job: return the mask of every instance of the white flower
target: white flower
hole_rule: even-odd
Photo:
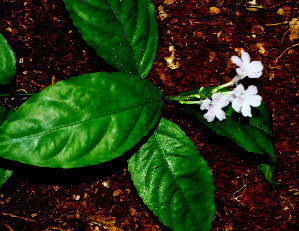
[[[262,74],[263,66],[261,62],[260,61],[256,61],[250,62],[250,58],[249,54],[242,49],[241,52],[241,60],[240,58],[236,56],[232,56],[231,59],[232,63],[236,64],[239,68],[236,69],[239,79],[242,79],[246,77],[247,76],[250,78],[259,78]]]
[[[260,95],[257,95],[258,89],[257,91],[257,87],[252,85],[247,88],[247,90],[245,90],[243,85],[239,84],[232,92],[232,96],[233,100],[232,101],[232,105],[233,109],[237,112],[241,112],[244,117],[252,117],[251,110],[251,106],[256,107],[260,106],[262,98]]]
[[[204,118],[207,119],[208,122],[212,122],[215,118],[216,117],[221,121],[226,118],[224,111],[220,108],[222,108],[228,105],[229,103],[228,97],[219,93],[214,93],[212,96],[212,101],[209,99],[205,99],[202,103],[200,109],[203,110],[208,110],[207,113],[204,114]]]

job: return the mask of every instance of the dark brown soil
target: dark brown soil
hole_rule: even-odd
[[[178,124],[196,145],[212,170],[215,183],[216,214],[212,226],[212,230],[291,230],[299,230],[298,221],[299,182],[297,177],[299,147],[298,116],[299,45],[295,27],[290,28],[289,22],[298,17],[299,1],[271,0],[257,1],[263,8],[246,8],[242,1],[222,0],[154,0],[159,31],[159,38],[157,56],[148,79],[164,91],[165,95],[176,95],[184,91],[229,82],[231,66],[229,59],[233,55],[237,55],[237,51],[243,48],[249,52],[253,60],[260,60],[264,65],[264,74],[257,83],[264,101],[272,113],[278,164],[273,179],[281,185],[282,189],[274,190],[262,180],[250,155],[245,156],[239,149],[225,143],[209,133],[203,126],[187,119],[180,113],[175,105],[167,105],[162,115]],[[142,203],[135,190],[126,167],[126,162],[122,160],[98,167],[66,171],[56,171],[23,167],[16,171],[0,191],[0,230],[110,230],[166,230]],[[17,61],[17,76],[16,83],[18,92],[37,92],[49,85],[61,80],[84,73],[113,70],[87,46],[74,27],[61,0],[0,0],[0,31],[8,41],[15,53]],[[171,65],[167,65],[165,58],[170,57],[174,48],[174,58]],[[17,102],[22,102],[27,99],[22,99]]]

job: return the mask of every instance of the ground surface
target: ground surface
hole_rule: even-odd
[[[157,56],[148,78],[168,95],[175,95],[187,90],[228,82],[231,65],[228,61],[241,47],[248,51],[253,59],[262,61],[264,65],[264,72],[258,84],[264,101],[272,113],[278,165],[273,179],[281,184],[282,189],[274,191],[262,180],[255,165],[250,161],[244,161],[237,149],[222,142],[209,135],[200,124],[192,123],[183,117],[174,105],[167,105],[163,115],[180,126],[197,146],[210,167],[215,181],[216,205],[216,213],[211,230],[298,230],[298,206],[299,184],[297,175],[299,147],[298,116],[299,48],[296,27],[289,24],[295,18],[299,17],[297,1],[271,0],[257,1],[263,8],[246,8],[241,1],[223,0],[154,0],[159,31],[159,39]],[[77,171],[52,171],[23,168],[16,172],[0,191],[0,230],[106,230],[138,230],[166,230],[144,206],[136,193],[125,164],[114,164],[114,167],[108,166]],[[62,2],[58,0],[0,0],[0,31],[9,42],[16,55],[17,63],[17,90],[21,92],[36,92],[60,80],[85,73],[111,70],[83,41],[72,24]],[[171,57],[174,47],[172,63],[167,64],[164,57]]]

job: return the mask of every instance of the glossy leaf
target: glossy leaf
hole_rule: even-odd
[[[0,84],[3,85],[11,83],[14,78],[16,70],[16,62],[14,54],[12,50],[8,44],[7,40],[0,34],[0,80]]]
[[[7,116],[8,112],[7,114],[7,110],[4,106],[0,105],[0,125],[2,125],[2,124],[5,120]]]
[[[1,168],[0,169],[0,189],[2,185],[7,181],[10,176],[11,178],[11,176],[13,172],[9,170],[5,170]]]
[[[198,150],[178,126],[166,119],[162,118],[155,132],[151,135],[146,143],[141,147],[139,151],[128,160],[129,168],[133,182],[144,202],[163,223],[175,231],[180,231],[184,230],[193,231],[204,230],[202,231],[210,230],[215,211],[213,178],[210,170],[207,164],[201,156]]]
[[[64,0],[74,24],[77,27],[83,38],[89,45],[95,49],[97,54],[103,58],[108,63],[123,73],[128,73],[146,77],[151,68],[156,54],[157,42],[157,26],[154,7],[150,0]]]
[[[264,179],[270,184],[274,186],[278,186],[280,185],[276,182],[272,180],[272,178],[275,168],[274,166],[271,166],[267,164],[261,163],[263,164],[259,164],[258,169]]]
[[[255,108],[258,112],[253,117],[245,118],[249,120],[247,121],[242,118],[235,117],[237,114],[232,108],[231,106],[228,106],[228,110],[225,111],[226,115],[226,119],[222,121],[216,119],[212,122],[209,123],[203,116],[206,110],[201,110],[199,105],[194,106],[186,105],[182,105],[182,110],[195,117],[218,134],[229,138],[235,142],[239,146],[243,148],[249,152],[266,155],[276,164],[276,160],[273,139],[272,117],[264,103],[262,103],[259,107]],[[208,87],[202,92],[210,92],[213,88]],[[191,91],[190,93],[194,94],[195,91]],[[188,93],[184,93],[186,96]]]
[[[9,170],[7,170],[0,168],[0,189],[1,187],[7,180],[12,174],[13,172]],[[7,116],[7,111],[5,107],[0,105],[0,125],[2,124]]]
[[[137,76],[118,73],[102,73],[87,74],[62,81],[50,86],[33,96],[18,108],[3,124],[0,129],[0,156],[9,159],[36,166],[70,168],[93,165],[110,160],[119,156],[130,149],[141,140],[156,123],[160,116],[163,94],[150,82]]]
[[[226,119],[220,122],[220,121],[216,119],[212,122],[208,123],[203,116],[206,111],[201,111],[200,106],[182,105],[182,110],[195,117],[218,134],[227,137],[235,142],[239,146],[245,149],[246,151],[264,155],[268,157],[272,162],[271,166],[265,163],[259,164],[259,170],[262,176],[272,185],[278,185],[271,179],[275,168],[276,160],[273,138],[272,117],[264,102],[257,108],[257,115],[250,118],[247,121],[243,121],[244,118],[234,118],[236,114],[230,105],[226,113]],[[201,94],[207,94],[208,96],[213,88],[209,87],[205,87]],[[198,93],[198,90],[194,90],[189,92],[185,92],[180,96],[192,95]],[[225,88],[223,91],[227,91]]]

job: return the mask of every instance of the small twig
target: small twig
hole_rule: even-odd
[[[47,230],[54,230],[65,231],[67,230],[56,227],[47,227],[46,231]]]
[[[284,22],[271,24],[263,24],[266,26],[276,26],[290,23],[287,21]]]
[[[282,52],[281,55],[278,56],[275,60],[273,64],[274,64],[274,67],[278,61],[283,55],[285,52],[294,47],[299,45],[299,43],[296,44],[292,45],[292,46],[285,49],[286,50]]]
[[[28,78],[24,76],[21,78],[23,79],[38,87],[43,88],[47,87],[44,85],[42,85],[32,80],[31,80]]]
[[[13,218],[17,218],[23,220],[35,223],[36,223],[38,222],[29,218],[19,216],[12,214],[8,214],[10,213],[3,212],[2,214],[6,216],[9,216]]]
[[[287,200],[293,211],[295,212],[295,210],[288,197]]]
[[[240,203],[241,204],[245,206],[245,204],[240,201],[239,198],[240,197],[244,194],[246,187],[247,184],[251,181],[253,176],[254,176],[256,171],[254,171],[251,177],[246,181],[245,182],[241,188],[235,192],[233,194],[233,199]],[[242,190],[243,190],[241,195],[237,196],[234,195],[241,191]]]
[[[91,221],[89,222],[100,227],[103,225],[93,220],[89,219],[86,220]]]
[[[284,38],[286,35],[290,30],[289,28],[284,34],[281,41],[281,45],[283,42]]]
[[[52,75],[52,85],[54,85],[56,81],[55,76],[56,75]]]
[[[24,220],[30,222],[34,222],[32,223],[38,224],[38,222],[29,218],[23,217],[8,213],[4,212],[1,214],[5,216],[10,216],[10,217],[19,219]],[[48,226],[47,229],[48,230],[52,230],[67,231],[64,229],[60,229],[62,228]],[[6,224],[2,224],[7,228],[8,228],[8,230],[13,231],[15,230],[13,229],[8,225],[5,223]],[[10,227],[12,229],[9,229]]]
[[[8,231],[15,231],[15,230],[2,220],[1,223]]]
[[[247,180],[242,187],[240,189],[233,193],[233,199],[237,201],[241,204],[245,206],[245,204],[241,202],[238,198],[242,196],[244,194],[245,190],[245,188],[242,193],[242,194],[236,197],[235,198],[235,194],[242,190],[242,189],[247,187],[246,186]]]
[[[203,5],[205,4],[200,0],[198,1]]]

